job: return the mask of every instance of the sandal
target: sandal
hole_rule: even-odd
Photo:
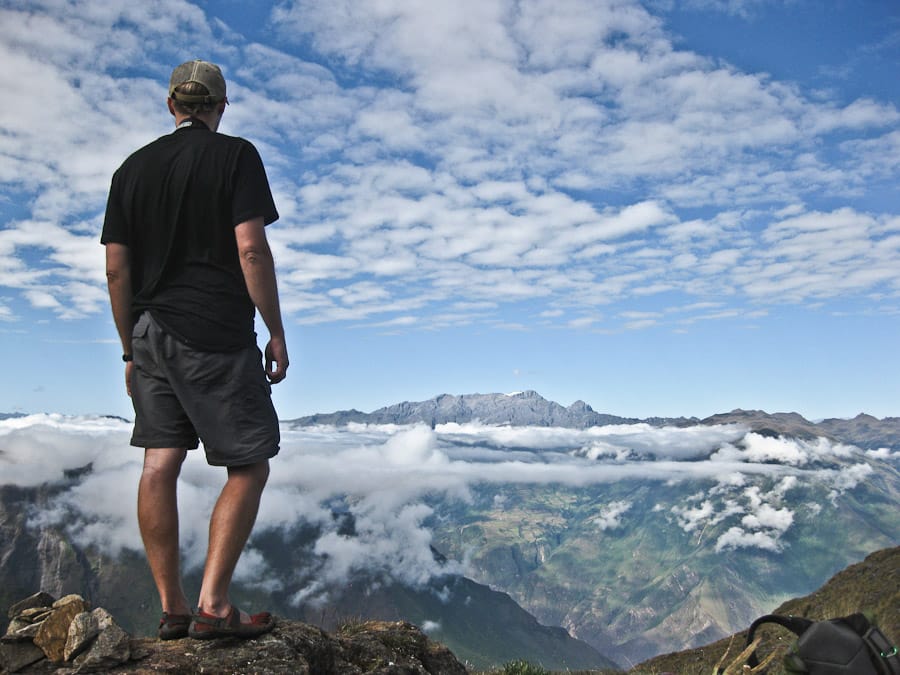
[[[211,639],[227,637],[250,638],[256,637],[272,630],[275,623],[274,617],[268,612],[251,615],[249,623],[242,623],[240,610],[233,604],[227,617],[219,617],[204,612],[198,609],[197,614],[193,615],[188,631],[189,636],[196,639]]]
[[[191,615],[171,614],[163,612],[158,629],[158,637],[162,640],[170,640],[188,637],[189,631],[189,627],[192,617]]]

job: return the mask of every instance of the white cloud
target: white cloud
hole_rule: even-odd
[[[747,529],[752,530],[774,530],[780,532],[784,532],[793,524],[794,518],[793,512],[786,508],[776,509],[768,504],[761,504],[755,513],[749,514],[743,517],[741,521],[742,525]]]
[[[576,487],[629,480],[696,483],[700,489],[684,501],[652,509],[662,517],[672,517],[684,531],[700,538],[713,526],[725,525],[728,529],[717,541],[717,549],[752,546],[775,551],[799,515],[781,501],[799,485],[820,485],[837,495],[853,489],[874,471],[868,463],[853,463],[853,456],[840,458],[844,469],[797,469],[790,453],[764,454],[755,460],[746,455],[725,459],[713,450],[744,431],[726,427],[656,429],[641,425],[581,429],[492,427],[473,425],[371,426],[282,428],[282,451],[275,460],[257,521],[257,530],[286,529],[305,522],[321,531],[314,550],[318,557],[308,585],[290,590],[298,602],[323,601],[330,587],[364,569],[417,586],[442,572],[432,555],[428,520],[434,513],[425,498],[470,501],[472,486],[496,485],[493,503],[497,509],[509,504],[504,485],[564,485]],[[66,522],[75,541],[94,544],[113,554],[124,548],[141,550],[134,509],[142,452],[128,446],[130,423],[108,418],[69,418],[53,414],[0,420],[0,474],[5,482],[29,487],[51,482],[63,485],[65,472],[92,465],[92,472],[65,485],[47,512],[33,516],[36,522]],[[179,507],[183,513],[209,513],[225,478],[223,471],[207,466],[201,450],[190,453],[179,480]],[[206,518],[182,518],[181,536],[186,568],[203,565],[207,533]],[[593,522],[602,530],[627,527],[626,514],[634,508],[632,501],[620,498],[601,505]],[[590,447],[600,438],[615,448],[640,448],[654,452],[612,461],[588,458],[570,450]],[[242,580],[267,579],[267,561],[252,543],[237,573]],[[345,536],[332,514],[337,503],[354,521],[355,536]]]
[[[600,514],[592,520],[597,526],[601,531],[620,528],[622,522],[622,516],[631,509],[632,503],[625,500],[612,502],[603,506],[600,510]]]
[[[745,548],[757,548],[777,553],[781,551],[781,547],[776,536],[770,533],[761,531],[747,532],[738,527],[732,527],[719,537],[716,542],[716,551],[720,552],[734,549]]]
[[[304,323],[382,321],[410,315],[409,330],[482,322],[487,326],[529,325],[525,320],[496,321],[497,311],[522,300],[536,301],[545,321],[566,325],[558,306],[580,306],[588,323],[596,306],[671,293],[716,299],[722,310],[706,318],[737,319],[747,316],[742,304],[793,302],[875,292],[896,295],[900,282],[896,216],[842,206],[804,211],[809,195],[863,190],[867,176],[894,172],[874,134],[890,142],[900,115],[892,105],[864,98],[841,105],[762,75],[748,74],[678,47],[659,19],[637,2],[616,3],[486,0],[455,5],[289,2],[277,5],[271,16],[282,37],[281,49],[248,42],[216,16],[217,9],[175,0],[141,6],[119,0],[111,3],[15,3],[4,10],[0,54],[8,66],[0,81],[18,106],[0,117],[1,182],[28,213],[7,225],[5,238],[24,236],[39,222],[58,235],[41,239],[54,268],[48,271],[20,244],[6,242],[0,281],[41,310],[71,319],[105,312],[96,238],[110,174],[130,151],[171,128],[162,100],[175,47],[186,42],[224,63],[232,101],[222,131],[248,135],[261,148],[284,220],[272,230],[285,310]],[[495,306],[478,315],[416,310],[490,300]],[[622,319],[621,329],[643,330],[666,325],[660,318]],[[829,156],[815,149],[835,130],[847,137]],[[624,197],[613,206],[593,196],[611,190]],[[329,295],[336,290],[351,292],[352,308]],[[43,105],[46,88],[54,90],[55,106]],[[136,72],[122,73],[121,63],[141,64]],[[321,64],[305,60],[310,44]]]
[[[441,623],[436,621],[430,620],[426,620],[422,622],[422,629],[425,633],[429,634],[436,633],[441,631],[442,627]]]

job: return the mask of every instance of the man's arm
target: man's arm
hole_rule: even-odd
[[[270,338],[265,350],[266,373],[270,381],[274,384],[284,379],[289,363],[277,289],[274,260],[266,238],[264,220],[261,216],[238,224],[235,228],[235,233],[240,263],[250,297],[261,316],[270,334]]]
[[[123,354],[132,354],[131,340],[132,334],[132,293],[130,260],[128,247],[122,244],[114,243],[106,243],[106,273],[111,306],[114,322],[122,344]],[[129,360],[126,364],[125,380],[127,394],[131,396],[130,381],[132,364]]]

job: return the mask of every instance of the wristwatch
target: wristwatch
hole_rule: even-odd
[[[128,353],[122,355],[122,360],[125,362],[129,362],[133,361],[133,355]]]

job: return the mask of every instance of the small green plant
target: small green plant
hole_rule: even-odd
[[[505,675],[551,675],[551,672],[540,666],[534,665],[524,660],[514,660],[503,665],[502,674]]]

